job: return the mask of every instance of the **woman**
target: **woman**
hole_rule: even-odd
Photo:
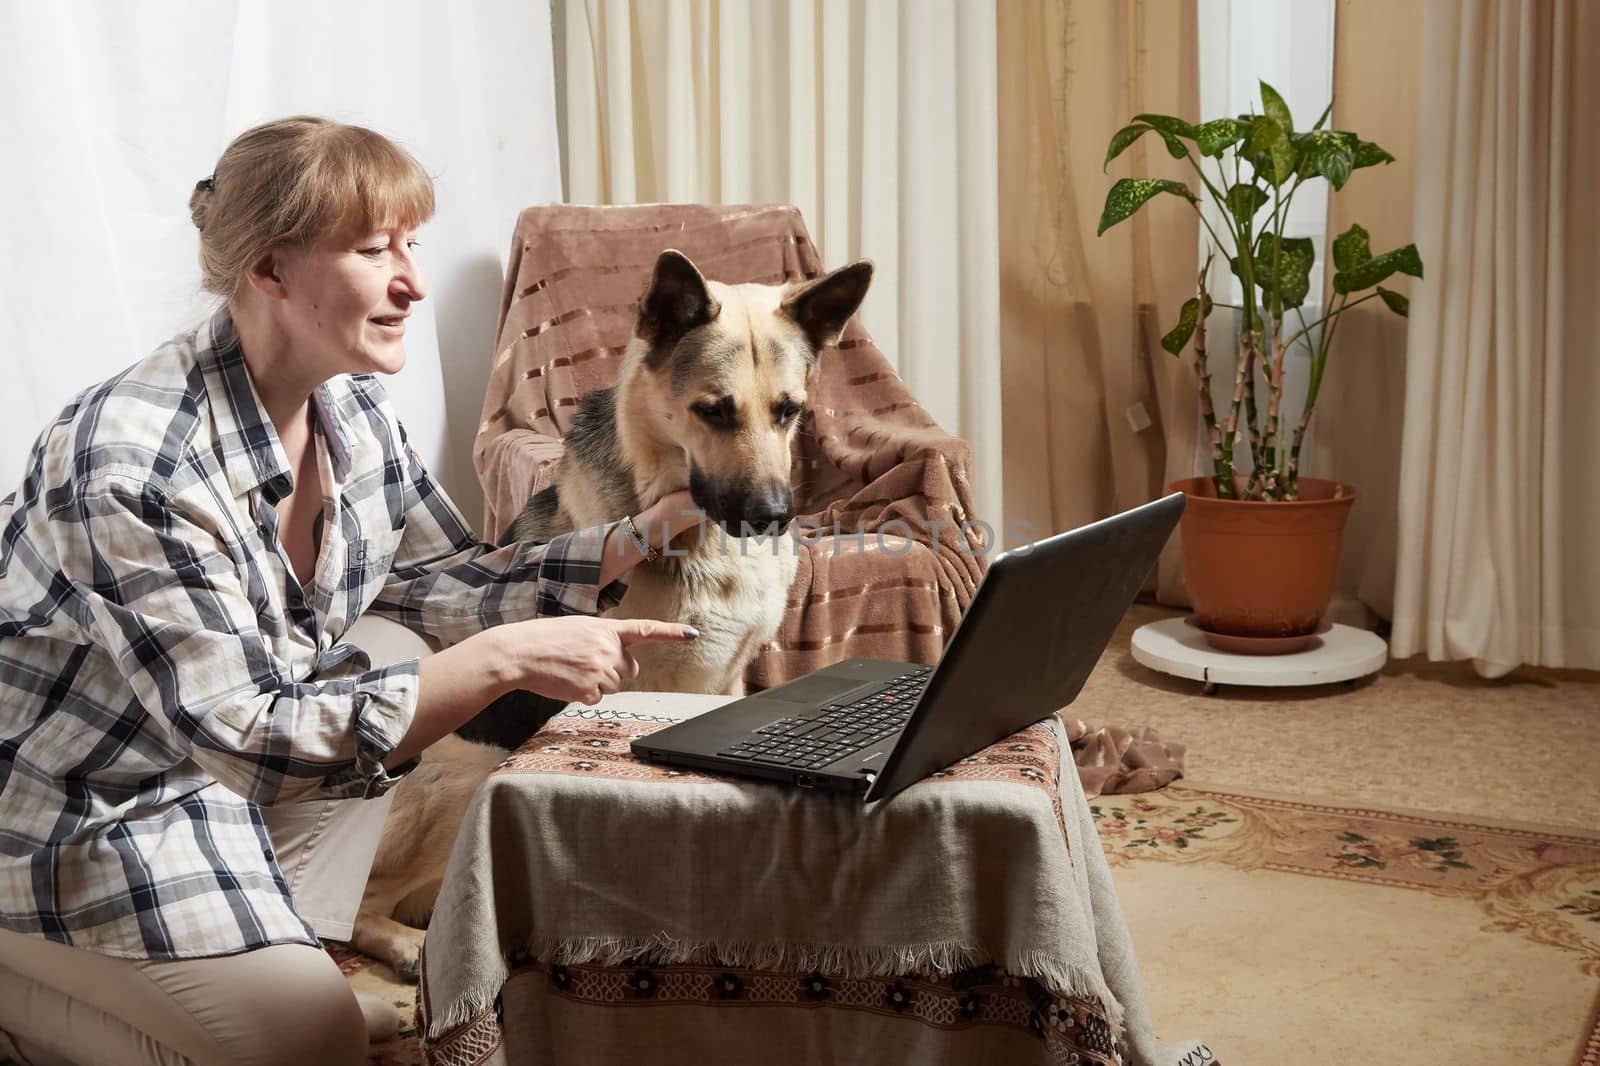
[[[232,143],[190,200],[206,288],[225,299],[216,315],[118,376],[79,395],[35,443],[21,488],[0,503],[0,1026],[27,1062],[360,1063],[367,1039],[359,1007],[289,893],[260,808],[302,800],[379,796],[415,764],[420,751],[514,689],[589,702],[617,689],[638,669],[627,648],[634,641],[694,638],[682,625],[591,617],[621,599],[626,571],[698,519],[686,492],[666,497],[633,520],[497,551],[479,542],[414,454],[375,375],[401,370],[407,315],[426,294],[413,234],[434,212],[432,181],[406,151],[367,129],[294,117],[248,130]],[[378,669],[341,634],[365,611],[382,613],[449,646],[440,653]]]

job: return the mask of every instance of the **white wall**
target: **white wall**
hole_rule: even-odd
[[[469,459],[489,369],[504,257],[519,208],[561,198],[548,5],[537,2],[478,0],[470,5],[364,0],[330,4],[300,0],[181,4],[151,0],[57,0],[0,7],[0,241],[0,498],[16,487],[30,443],[73,393],[131,364],[202,314],[211,298],[201,293],[186,199],[233,135],[260,121],[295,113],[313,113],[373,127],[404,143],[437,178],[438,215],[420,237],[431,293],[411,322],[408,368],[388,384],[415,444],[471,522],[481,517],[481,494]]]

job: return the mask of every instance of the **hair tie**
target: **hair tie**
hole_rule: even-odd
[[[214,192],[215,182],[213,176],[209,176],[196,182],[196,188],[203,190],[208,193]]]

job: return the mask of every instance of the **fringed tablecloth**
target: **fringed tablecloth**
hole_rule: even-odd
[[[430,1064],[549,1062],[703,1063],[1208,1063],[1202,1044],[1157,1051],[1132,946],[1059,720],[1029,727],[883,803],[657,767],[632,759],[629,740],[726,701],[726,697],[625,693],[592,708],[570,707],[496,770],[470,807],[429,929],[418,1018]]]

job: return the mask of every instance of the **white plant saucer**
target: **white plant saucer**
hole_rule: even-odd
[[[1133,632],[1132,653],[1137,662],[1159,672],[1202,682],[1204,692],[1212,695],[1220,684],[1280,687],[1316,685],[1352,681],[1381,670],[1389,657],[1386,641],[1367,630],[1335,623],[1311,648],[1283,655],[1253,655],[1224,652],[1209,646],[1202,632],[1186,623],[1182,616],[1145,624]]]

